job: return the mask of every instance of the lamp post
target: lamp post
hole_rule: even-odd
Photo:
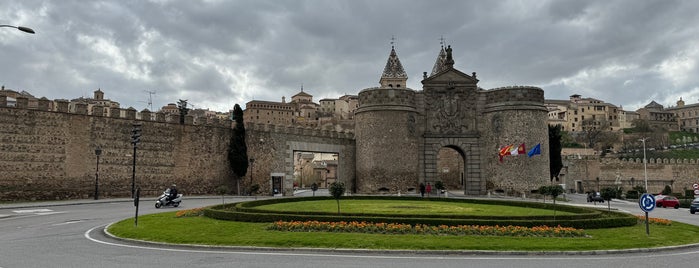
[[[254,158],[250,158],[249,160],[251,172],[250,175],[250,186],[252,186],[253,180],[254,168],[254,164],[255,160]]]
[[[643,138],[638,140],[641,141],[642,141],[643,147],[643,157],[644,169],[645,187],[645,191],[648,192],[648,188],[647,173],[647,167],[646,152],[646,148],[645,143],[648,138],[646,137]]]
[[[34,34],[35,34],[35,31],[32,29],[28,27],[21,26],[5,25],[0,25],[0,27],[3,27],[14,28],[27,33]]]
[[[96,161],[96,165],[95,180],[95,184],[94,199],[97,200],[99,199],[99,181],[98,177],[99,173],[99,158],[102,152],[102,150],[99,146],[95,149]]]

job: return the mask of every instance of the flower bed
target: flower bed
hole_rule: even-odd
[[[651,224],[664,225],[668,226],[672,225],[672,221],[667,219],[657,218],[650,218],[650,216],[648,220],[650,225]],[[645,216],[641,215],[637,215],[638,223],[641,224],[645,224]]]
[[[468,225],[449,226],[445,225],[433,226],[421,224],[412,225],[408,224],[385,223],[349,222],[292,221],[278,221],[271,224],[268,228],[270,230],[300,232],[348,232],[382,234],[409,234],[432,235],[444,235],[465,236],[469,235],[486,236],[507,236],[530,237],[585,237],[586,235],[582,229],[578,229],[558,226],[554,227],[543,226],[533,227],[509,226],[490,226]]]
[[[195,209],[191,209],[181,210],[176,212],[175,216],[179,218],[180,217],[195,217],[202,216],[205,208],[193,208]]]

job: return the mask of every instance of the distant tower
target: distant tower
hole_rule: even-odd
[[[104,98],[104,92],[100,91],[102,90],[98,88],[98,90],[94,91],[94,99],[97,100],[103,100]]]

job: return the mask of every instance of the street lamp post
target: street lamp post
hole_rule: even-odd
[[[643,138],[638,140],[643,142],[643,157],[644,169],[645,187],[645,191],[648,192],[648,188],[647,173],[647,167],[646,152],[646,148],[645,143],[648,138],[646,137]]]
[[[252,186],[253,180],[254,168],[254,164],[255,160],[254,158],[250,158],[249,160],[251,172],[250,173],[250,186]]]
[[[21,26],[5,25],[0,25],[0,27],[3,27],[14,28],[27,33],[34,34],[35,34],[35,31],[32,29],[28,27]]]
[[[99,172],[99,158],[102,152],[102,150],[99,146],[95,149],[96,161],[96,165],[95,180],[95,184],[94,199],[97,200],[99,199],[99,178],[98,180]]]

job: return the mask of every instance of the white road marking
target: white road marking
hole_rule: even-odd
[[[46,209],[31,209],[29,210],[15,210],[11,212],[22,214],[25,213],[33,213],[50,212],[54,210]]]

